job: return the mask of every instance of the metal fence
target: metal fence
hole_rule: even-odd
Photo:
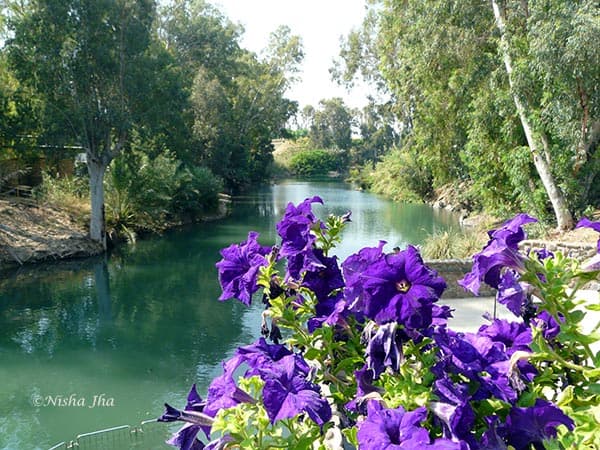
[[[77,435],[73,440],[62,442],[53,446],[48,450],[123,450],[140,449],[149,450],[170,448],[164,444],[170,433],[165,425],[154,420],[148,420],[136,426],[124,425]]]

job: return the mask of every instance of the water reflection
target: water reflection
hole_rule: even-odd
[[[284,182],[235,199],[233,215],[226,220],[183,228],[114,252],[108,257],[22,269],[0,274],[0,399],[0,448],[44,448],[80,433],[123,424],[134,424],[160,414],[163,401],[182,403],[190,383],[197,382],[202,392],[211,378],[220,372],[220,362],[238,346],[253,341],[259,334],[260,304],[247,309],[238,302],[218,302],[219,290],[215,266],[221,248],[245,239],[249,230],[259,231],[261,244],[270,245],[277,241],[275,227],[289,202],[297,203],[308,197],[320,195],[326,203],[315,207],[318,215],[353,213],[343,244],[337,253],[342,259],[366,245],[376,245],[379,239],[387,239],[389,247],[421,242],[424,236],[437,228],[455,226],[456,218],[421,205],[398,205],[369,194],[350,190],[342,183],[320,182]],[[102,393],[114,399],[114,408],[38,407],[31,402],[32,396],[67,395],[72,394],[89,399]]]

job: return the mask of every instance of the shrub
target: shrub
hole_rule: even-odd
[[[192,166],[190,167],[181,167],[179,175],[180,184],[174,197],[174,206],[176,211],[183,214],[188,213],[194,216],[199,214],[217,211],[219,204],[218,194],[223,191],[223,182],[220,178],[213,174],[209,168],[200,166]]]
[[[42,183],[33,189],[33,196],[40,201],[46,202],[55,206],[59,206],[67,211],[79,220],[83,222],[90,211],[89,192],[89,183],[86,177],[63,176],[61,177],[52,175],[48,172],[42,172]]]
[[[467,231],[452,229],[451,230],[439,231],[435,232],[426,238],[422,248],[422,254],[427,259],[463,259],[469,257],[481,249],[487,240],[487,234],[473,230]]]
[[[308,176],[327,175],[328,172],[341,170],[344,166],[344,159],[343,152],[331,150],[314,149],[316,150],[310,150],[302,151],[293,155],[290,161],[290,169],[293,174],[301,176]]]
[[[422,201],[430,197],[433,192],[432,182],[433,178],[431,171],[420,163],[415,156],[407,151],[399,149],[394,149],[384,157],[382,161],[377,164],[372,178],[373,182],[371,187],[373,191],[390,197],[397,201]]]
[[[146,154],[140,151],[133,150],[116,158],[112,163],[105,178],[105,200],[107,225],[118,230],[146,230],[156,232],[165,228],[168,217],[170,213],[174,195],[180,185],[177,172],[180,162],[168,151],[163,152],[152,159]]]

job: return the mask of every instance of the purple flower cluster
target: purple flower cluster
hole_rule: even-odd
[[[521,393],[536,374],[534,367],[526,361],[531,352],[529,345],[532,339],[531,330],[521,323],[496,320],[489,325],[484,325],[475,333],[460,333],[449,330],[440,330],[434,337],[440,352],[440,358],[432,370],[435,376],[434,393],[440,400],[435,403],[434,412],[443,425],[443,434],[448,438],[464,440],[473,450],[481,447],[475,439],[472,432],[475,427],[475,412],[472,407],[473,403],[489,399],[498,399],[510,405],[515,405]]]
[[[259,234],[256,232],[250,232],[246,241],[239,244],[233,244],[221,251],[222,260],[217,263],[218,273],[218,278],[223,292],[218,300],[225,300],[233,298],[237,298],[243,303],[249,306],[252,300],[252,295],[260,288],[257,284],[257,277],[261,266],[266,266],[268,262],[265,256],[273,250],[269,247],[260,246],[257,241]]]
[[[233,359],[235,368],[244,363],[248,366],[245,376],[258,375],[265,383],[263,390],[263,404],[272,423],[276,421],[293,417],[301,413],[305,413],[316,423],[321,426],[331,418],[331,409],[326,399],[321,396],[320,387],[310,381],[310,368],[302,356],[293,353],[284,346],[277,344],[269,344],[261,337],[258,342],[249,346],[240,347]]]
[[[359,363],[350,357],[348,366],[354,373],[353,395],[340,399],[324,395],[328,390],[315,383],[314,374],[304,357],[305,349],[267,342],[263,337],[251,345],[239,347],[233,357],[223,364],[223,373],[210,384],[206,401],[201,399],[193,386],[182,412],[168,405],[160,421],[184,421],[186,425],[168,442],[183,449],[215,448],[226,445],[233,437],[225,436],[204,446],[196,437],[201,430],[209,437],[212,420],[219,411],[245,403],[261,402],[271,424],[301,415],[307,417],[322,430],[331,425],[333,404],[348,424],[357,426],[359,449],[399,449],[477,450],[539,447],[543,440],[555,436],[560,424],[573,428],[573,421],[552,403],[538,399],[523,406],[522,397],[538,372],[528,360],[531,354],[532,334],[529,324],[496,320],[472,333],[459,333],[447,328],[450,308],[436,304],[447,286],[444,279],[426,265],[416,247],[385,253],[383,240],[375,247],[363,248],[339,264],[337,257],[327,255],[319,246],[317,235],[327,233],[327,227],[312,213],[312,203],[323,203],[316,195],[296,205],[290,203],[276,229],[281,239],[277,257],[286,261],[285,276],[277,281],[278,296],[292,292],[298,303],[311,296],[315,306],[314,316],[303,325],[312,336],[319,327],[336,327],[335,339],[347,339],[343,332],[353,323],[361,337]],[[490,241],[474,258],[473,270],[459,282],[463,287],[477,294],[482,281],[499,290],[498,299],[517,315],[521,314],[529,296],[529,286],[519,279],[525,268],[525,257],[518,252],[518,244],[526,237],[522,226],[537,220],[522,213],[489,234]],[[258,233],[250,232],[246,241],[223,250],[217,266],[223,293],[219,300],[236,298],[248,306],[259,287],[257,281],[261,268],[272,263],[274,249],[257,244]],[[404,364],[403,346],[410,341],[426,345],[435,359],[430,368],[431,402],[409,412],[402,407],[387,408],[383,400],[384,371],[394,376]],[[545,312],[540,312],[531,322],[550,341],[558,335],[561,323]],[[258,376],[264,382],[260,398],[253,398],[239,388],[234,379],[234,373],[246,377]],[[482,417],[478,406],[487,401],[503,405],[502,411],[489,411]],[[588,222],[581,224],[600,230],[600,224]],[[540,253],[538,259],[553,256]]]
[[[463,279],[458,282],[464,289],[478,295],[482,281],[497,290],[497,299],[499,303],[505,305],[514,315],[527,317],[531,313],[527,310],[531,293],[531,286],[519,280],[525,269],[526,258],[519,252],[518,244],[527,237],[523,226],[529,223],[536,222],[538,220],[525,214],[520,214],[505,222],[499,229],[488,232],[490,239],[481,252],[474,255],[472,270]],[[549,252],[538,252],[538,260],[554,256]]]
[[[387,254],[383,252],[384,241],[377,248],[366,248],[347,258],[342,267],[346,282],[345,295],[349,310],[354,313],[361,314],[379,324],[383,324],[394,321],[400,323],[408,333],[425,331],[431,324],[435,316],[433,306],[446,288],[446,283],[436,272],[425,265],[417,249],[409,245],[406,250]]]
[[[415,410],[407,412],[401,407],[393,409],[386,409],[378,401],[369,401],[368,406],[368,413],[364,421],[359,423],[357,435],[361,450],[416,450],[425,449],[448,450],[467,450],[468,448],[465,443],[455,442],[445,438],[432,439],[427,429],[421,426],[427,416],[427,411],[425,407],[421,407]]]
[[[276,226],[277,231],[282,240],[280,255],[288,260],[288,275],[295,280],[300,280],[302,271],[307,270],[313,270],[323,267],[322,263],[314,253],[316,237],[312,228],[322,226],[312,211],[311,203],[323,203],[322,198],[315,196],[309,199],[306,199],[297,206],[289,203],[282,219]]]
[[[524,271],[524,259],[518,250],[518,243],[525,239],[526,234],[522,227],[528,223],[536,222],[537,220],[525,214],[520,214],[506,222],[499,229],[488,232],[490,239],[482,251],[473,257],[474,263],[471,271],[463,279],[459,281],[459,285],[477,295],[482,281],[497,289],[502,281],[503,269],[509,268],[517,272]]]
[[[195,437],[202,429],[209,438],[212,420],[220,410],[230,408],[242,403],[256,403],[255,399],[239,388],[234,381],[234,374],[242,365],[246,366],[245,377],[258,376],[264,381],[262,397],[263,404],[271,422],[291,418],[305,412],[320,427],[331,419],[331,406],[321,395],[319,386],[309,381],[310,368],[300,355],[293,353],[283,345],[267,343],[264,338],[260,338],[256,343],[248,346],[240,347],[232,358],[223,364],[223,374],[213,380],[209,386],[207,399],[203,401],[198,394],[194,384],[189,394],[186,406],[182,412],[165,403],[166,412],[157,420],[167,422],[180,420],[187,423],[166,443],[179,447],[183,450],[214,447],[201,447],[202,443]]]

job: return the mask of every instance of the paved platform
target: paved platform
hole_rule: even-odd
[[[486,313],[493,317],[511,320],[520,320],[502,305],[496,303],[494,297],[471,297],[467,298],[441,299],[438,303],[447,305],[454,309],[452,318],[448,320],[448,326],[454,330],[459,331],[468,331],[475,332],[482,325],[490,322],[483,317]]]
[[[469,298],[441,299],[438,304],[446,304],[454,309],[453,318],[449,319],[449,327],[458,331],[476,331],[478,327],[489,322],[483,316],[487,313],[492,317],[502,318],[509,320],[521,320],[501,305],[496,303],[494,297],[471,297]],[[586,311],[586,317],[582,324],[583,331],[588,332],[592,330],[600,320],[600,311]],[[583,290],[579,292],[579,296],[588,303],[597,305],[600,304],[600,292],[595,290]]]

